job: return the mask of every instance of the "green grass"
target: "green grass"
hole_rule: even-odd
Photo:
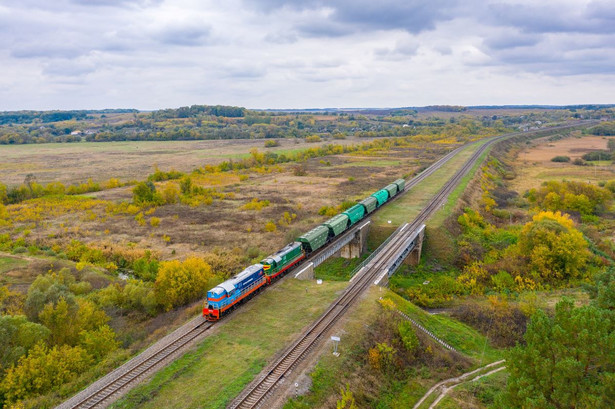
[[[314,275],[316,279],[319,279],[335,281],[347,281],[351,278],[351,274],[360,263],[367,258],[368,254],[364,254],[363,256],[357,258],[349,259],[338,257],[331,257],[314,269]]]
[[[470,171],[465,175],[455,189],[450,194],[445,205],[436,212],[430,219],[428,223],[429,227],[434,227],[441,226],[445,219],[452,214],[462,193],[463,193],[467,186],[473,178],[477,170],[478,170],[489,153],[492,148],[487,148],[481,155]]]
[[[317,365],[310,374],[313,383],[309,393],[290,400],[284,405],[284,409],[320,408],[331,395],[339,395],[339,389],[347,376],[352,376],[351,372],[355,366],[361,365],[355,361],[356,357],[353,352],[359,345],[366,332],[367,323],[375,320],[380,308],[376,302],[384,290],[380,287],[371,287],[366,295],[357,305],[353,307],[344,319],[343,327],[336,331],[334,335],[340,335],[341,339],[338,349],[340,356],[336,357],[327,351],[319,357]],[[331,344],[329,343],[323,348],[331,348]]]
[[[469,146],[464,149],[446,163],[439,169],[401,197],[383,208],[371,219],[375,225],[396,227],[406,222],[412,221],[430,200],[471,156],[480,146],[486,142],[486,140]],[[390,225],[387,221],[391,221]]]
[[[309,324],[329,306],[331,302],[347,283],[328,281],[319,286],[312,281],[303,281],[288,279],[271,288],[242,307],[236,315],[218,325],[216,332],[204,340],[199,346],[156,374],[151,381],[138,387],[121,400],[114,404],[114,408],[166,408],[171,407],[194,408],[223,408],[258,374],[275,353],[295,339],[302,328]]]
[[[28,264],[29,263],[25,260],[17,258],[9,257],[4,257],[0,256],[0,274],[12,270],[16,268],[22,267]]]
[[[435,335],[455,348],[462,353],[477,360],[477,366],[481,366],[494,361],[501,359],[504,351],[493,348],[489,344],[487,338],[471,327],[458,321],[444,315],[432,315],[392,292],[388,292],[385,297],[394,301],[399,309],[418,322]]]

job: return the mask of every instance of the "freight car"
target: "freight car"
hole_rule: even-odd
[[[207,296],[203,310],[203,316],[210,321],[217,321],[226,313],[239,304],[252,297],[255,293],[284,275],[291,268],[299,264],[313,252],[321,248],[390,200],[405,188],[405,179],[399,179],[359,202],[342,213],[335,216],[301,236],[294,242],[289,244],[272,255],[265,258],[260,263],[249,267],[230,279],[225,281],[207,292]]]

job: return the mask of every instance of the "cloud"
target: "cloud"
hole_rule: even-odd
[[[153,109],[198,103],[231,104],[253,107],[380,106],[446,104],[546,102],[611,102],[615,93],[615,11],[611,0],[483,0],[383,0],[379,2],[364,0],[224,0],[25,0],[0,4],[0,109],[38,108],[129,107]]]
[[[373,30],[402,30],[412,33],[418,33],[435,28],[437,22],[448,20],[454,17],[453,11],[456,7],[456,0],[433,0],[428,2],[421,0],[408,0],[404,1],[382,0],[377,2],[370,0],[339,0],[327,1],[313,0],[295,1],[273,0],[245,1],[246,7],[254,7],[266,13],[276,13],[291,10],[298,12],[321,10],[325,9],[330,11],[326,17],[317,17],[309,23],[305,22],[297,26],[298,31],[307,35],[330,36],[334,37]]]
[[[202,25],[194,24],[186,26],[179,24],[167,27],[166,27],[156,33],[155,36],[160,42],[171,45],[188,46],[196,46],[205,44],[209,40],[211,33],[211,28],[206,25]]]

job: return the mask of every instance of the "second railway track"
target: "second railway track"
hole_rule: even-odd
[[[480,156],[491,144],[503,138],[520,135],[523,133],[513,133],[494,138],[480,147],[466,163],[421,212],[414,222],[401,227],[393,234],[395,235],[377,255],[362,269],[362,273],[327,310],[280,358],[266,375],[250,386],[235,400],[231,407],[251,408],[258,407],[281,379],[293,369],[296,365],[311,349],[325,332],[337,321],[364,290],[370,286],[374,278],[380,273],[388,258],[395,254],[410,233],[423,223],[443,202],[452,190]],[[213,325],[199,316],[165,337],[123,365],[98,380],[57,407],[62,409],[105,407],[125,393],[128,389],[178,356]],[[467,145],[465,145],[448,153],[407,183],[404,191],[408,190],[436,171]],[[566,129],[570,126],[549,129]]]
[[[403,248],[411,234],[424,223],[445,202],[449,195],[489,147],[497,141],[522,134],[516,133],[494,138],[482,145],[440,190],[421,211],[412,223],[407,223],[401,226],[394,232],[391,239],[378,249],[376,254],[371,261],[358,272],[356,277],[337,300],[289,347],[282,354],[273,364],[268,367],[262,375],[253,382],[229,405],[229,409],[239,409],[258,408],[262,406],[283,378],[291,372],[297,365],[313,348],[328,330],[342,317],[344,313],[389,265],[391,257],[396,257]],[[424,172],[408,189],[436,170],[445,162],[458,152],[460,147],[433,164],[429,172]],[[564,130],[569,127],[559,127]]]

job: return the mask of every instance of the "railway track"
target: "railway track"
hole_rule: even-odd
[[[149,375],[175,358],[197,338],[209,330],[213,324],[205,321],[203,317],[198,316],[171,333],[143,352],[115,370],[111,372],[57,407],[56,409],[85,408],[94,408],[108,405],[125,393],[127,387]]]
[[[438,208],[444,204],[448,196],[470,170],[485,151],[495,143],[503,139],[517,136],[524,133],[517,133],[504,135],[492,139],[481,146],[466,162],[423,209],[412,223],[407,223],[401,226],[393,233],[392,238],[383,247],[376,250],[377,254],[357,275],[342,294],[289,348],[254,381],[229,405],[229,409],[245,409],[258,408],[265,404],[267,399],[284,378],[305,358],[323,336],[344,314],[360,296],[391,263],[391,259],[399,254],[410,235],[424,223]],[[435,163],[430,173],[423,176],[419,181],[425,178],[458,152],[457,149]],[[570,126],[564,126],[557,129],[566,129]]]
[[[104,407],[118,399],[137,383],[174,359],[192,343],[199,336],[206,333],[214,324],[206,321],[200,315],[165,337],[137,356],[95,382],[55,408],[59,409],[92,408]],[[437,170],[467,145],[465,145],[450,152],[435,162],[409,182],[406,186],[404,192],[430,175]],[[315,252],[311,257],[317,257],[320,252]]]
[[[446,198],[450,192],[471,166],[488,146],[505,137],[517,136],[524,133],[514,133],[495,138],[483,145],[454,177],[445,186],[412,224],[406,224],[396,231],[396,236],[366,266],[364,271],[312,326],[287,351],[271,370],[244,398],[240,397],[232,407],[257,407],[282,377],[286,374],[306,355],[319,339],[343,314],[357,298],[371,283],[383,264],[404,242],[408,233],[420,225]],[[60,405],[56,409],[92,408],[105,407],[120,397],[136,384],[170,362],[184,352],[196,339],[205,334],[214,324],[206,321],[200,316],[185,324],[118,368],[98,380]],[[404,192],[410,189],[432,174],[468,145],[464,145],[445,155],[407,183]],[[568,127],[550,129],[563,129]]]

